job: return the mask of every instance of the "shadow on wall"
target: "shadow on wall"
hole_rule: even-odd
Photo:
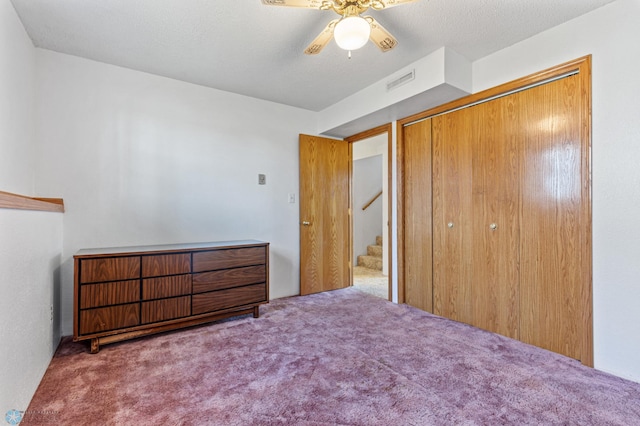
[[[52,327],[53,327],[51,335],[52,339],[52,346],[54,353],[60,342],[61,338],[61,325],[62,317],[61,313],[62,305],[61,299],[62,289],[62,267],[61,262],[62,256],[57,254],[51,261],[51,270],[53,270],[52,285],[52,302],[51,309]]]

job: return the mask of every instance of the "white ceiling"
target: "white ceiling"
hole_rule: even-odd
[[[11,0],[35,46],[223,90],[316,111],[323,109],[444,46],[457,52],[472,61],[609,3],[614,0],[423,0],[381,11],[368,12],[398,39],[399,45],[392,51],[383,53],[370,43],[353,54],[352,60],[332,42],[317,56],[304,55],[303,50],[336,14],[330,11],[262,5],[261,0]]]

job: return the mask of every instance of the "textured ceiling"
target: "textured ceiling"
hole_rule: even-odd
[[[354,53],[351,60],[333,41],[317,56],[307,56],[301,52],[332,18],[338,17],[334,12],[263,5],[260,0],[11,0],[35,46],[223,90],[316,111],[321,110],[354,93],[443,46],[450,48],[473,61],[613,1],[613,0],[424,0],[381,11],[369,12],[399,40],[399,46],[384,54],[370,43]]]

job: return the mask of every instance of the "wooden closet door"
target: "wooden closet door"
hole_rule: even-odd
[[[431,118],[403,127],[404,158],[404,269],[405,303],[433,313],[432,272],[432,204],[431,181]]]
[[[519,153],[517,135],[518,117],[511,97],[507,96],[471,107],[474,116],[473,159],[473,214],[470,219],[473,224],[472,234],[473,239],[471,263],[472,267],[471,300],[472,308],[472,325],[513,338],[518,338],[519,236]]]
[[[473,207],[472,186],[472,139],[474,132],[474,115],[473,108],[467,108],[432,118],[432,180],[433,202],[433,305],[435,314],[463,322],[473,323],[471,296],[473,227],[472,214]]]
[[[592,364],[590,317],[590,255],[588,251],[590,230],[589,211],[588,140],[581,136],[581,126],[585,125],[583,111],[589,106],[581,104],[581,78],[576,74],[516,94],[520,112],[522,134],[521,189],[522,193],[521,274],[520,304],[521,308],[521,340],[580,360],[588,365]]]

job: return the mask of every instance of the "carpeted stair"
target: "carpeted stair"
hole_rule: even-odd
[[[367,255],[359,255],[357,258],[357,266],[359,266],[382,271],[382,255],[383,251],[382,246],[382,236],[376,236],[376,245],[367,245]]]

